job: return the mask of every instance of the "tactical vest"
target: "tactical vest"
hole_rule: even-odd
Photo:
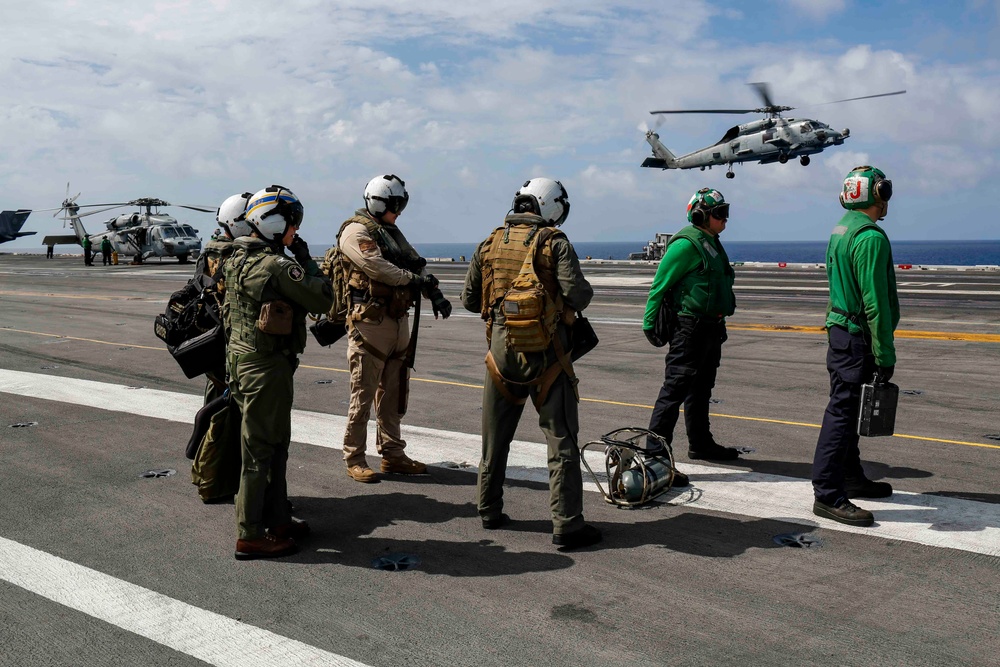
[[[515,214],[507,217],[505,225],[495,229],[483,244],[481,253],[482,283],[481,316],[490,326],[494,318],[495,308],[498,312],[500,304],[520,272],[534,237],[544,226],[537,224],[539,217]],[[563,302],[556,275],[556,262],[551,249],[551,241],[555,238],[566,236],[563,232],[550,227],[551,231],[538,255],[537,274],[559,312],[563,311]]]
[[[863,330],[868,330],[859,281],[855,275],[851,252],[854,241],[861,232],[868,229],[875,229],[889,240],[883,229],[868,216],[857,211],[849,211],[834,228],[827,248],[826,261],[830,292],[827,322],[843,326],[853,333]],[[895,292],[895,275],[890,251],[890,257],[887,267],[887,282]]]
[[[414,290],[408,285],[393,286],[370,278],[366,273],[353,263],[345,253],[341,252],[340,257],[349,289],[366,301],[378,300],[385,304],[385,312],[395,320],[405,315],[415,299]],[[347,226],[353,223],[363,224],[371,237],[376,242],[383,257],[395,265],[416,273],[420,271],[421,257],[393,225],[384,225],[359,210],[353,217],[345,221],[337,235],[337,246],[341,245],[340,238]],[[357,315],[352,308],[348,308],[352,315]]]
[[[719,242],[713,243],[710,236],[693,225],[684,228],[672,236],[668,245],[685,238],[698,252],[701,257],[701,264],[700,268],[687,274],[673,290],[674,304],[678,312],[704,317],[719,318],[732,315],[735,309],[733,294],[734,272],[724,248]]]
[[[297,354],[304,350],[306,334],[303,317],[295,317],[291,335],[282,336],[261,332],[257,325],[265,301],[279,300],[280,296],[273,289],[267,289],[270,279],[282,271],[278,258],[270,248],[265,247],[249,249],[238,247],[224,265],[224,277],[227,285],[224,314],[231,353],[257,352],[263,354],[278,352]]]

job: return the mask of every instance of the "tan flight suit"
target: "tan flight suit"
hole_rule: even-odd
[[[500,374],[512,383],[504,383],[502,388],[488,369],[484,383],[482,425],[482,454],[478,482],[478,512],[483,519],[499,519],[503,508],[503,488],[509,451],[526,399],[530,398],[538,410],[539,424],[547,441],[551,512],[554,534],[567,534],[584,528],[583,499],[578,436],[579,425],[576,380],[560,369],[551,386],[526,384],[542,378],[546,370],[559,364],[553,344],[544,352],[518,354],[507,347],[503,313],[501,307],[503,295],[518,274],[528,250],[529,235],[547,223],[535,214],[508,214],[504,227],[498,228],[475,252],[467,274],[461,301],[467,310],[479,313],[492,322],[489,332],[489,350]],[[560,233],[543,244],[538,264],[539,276],[551,296],[558,295],[561,299],[564,313],[571,314],[587,307],[593,296],[593,289],[583,275],[577,255],[566,237]],[[563,350],[568,353],[572,346],[568,326],[561,320],[555,331]],[[491,239],[506,238],[499,256],[491,256]],[[492,290],[484,281],[484,274],[492,276]]]
[[[377,428],[376,439],[377,452],[386,460],[402,457],[406,444],[401,435],[400,391],[407,391],[403,377],[408,378],[405,357],[410,338],[408,309],[418,295],[408,285],[421,270],[423,262],[395,224],[384,224],[374,219],[362,208],[342,229],[338,242],[344,257],[351,293],[351,305],[348,315],[348,360],[351,376],[351,398],[343,443],[344,459],[349,468],[356,465],[366,466],[367,423],[374,402]],[[377,224],[396,247],[386,248],[386,237],[370,231],[364,222]],[[402,268],[399,263],[415,269]]]
[[[233,242],[236,250],[224,263],[226,290],[224,316],[228,337],[227,358],[230,390],[241,411],[242,474],[236,504],[238,539],[263,538],[265,528],[287,524],[291,521],[287,499],[286,469],[291,433],[291,413],[293,398],[293,374],[298,365],[298,356],[305,348],[307,333],[305,323],[306,313],[327,313],[333,302],[332,289],[313,260],[306,268],[275,252],[269,244],[255,238],[242,237]],[[258,325],[264,303],[280,301],[291,307],[290,334],[265,333]]]

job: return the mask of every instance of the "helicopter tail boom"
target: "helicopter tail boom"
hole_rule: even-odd
[[[659,135],[655,132],[651,130],[646,133],[646,140],[650,145],[653,151],[654,157],[649,157],[642,163],[642,167],[666,169],[678,168],[676,157],[672,153],[659,139]]]

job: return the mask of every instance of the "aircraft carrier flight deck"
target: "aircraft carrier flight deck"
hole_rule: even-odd
[[[153,318],[194,269],[174,262],[85,267],[78,256],[0,255],[0,665],[182,665],[211,664],[462,665],[781,664],[996,665],[1000,611],[1000,396],[1000,270],[897,269],[901,311],[895,381],[901,389],[895,436],[861,439],[868,477],[893,484],[892,498],[856,502],[875,513],[876,526],[857,529],[813,516],[810,467],[829,388],[825,359],[826,273],[816,266],[736,266],[736,299],[712,405],[712,429],[719,443],[753,450],[731,465],[688,461],[682,425],[676,429],[674,455],[693,483],[639,510],[619,510],[604,502],[586,471],[585,516],[605,533],[597,547],[562,553],[551,545],[544,443],[530,404],[521,421],[511,455],[505,510],[514,520],[507,530],[483,531],[474,504],[485,349],[484,324],[458,301],[467,264],[440,261],[429,268],[456,309],[446,322],[423,310],[405,434],[408,454],[431,465],[429,474],[362,485],[347,478],[340,448],[349,395],[345,341],[321,349],[311,338],[295,377],[295,407],[287,483],[296,511],[314,530],[298,555],[274,561],[236,562],[234,507],[200,503],[183,453],[204,388],[204,378],[187,380],[153,332]],[[663,351],[647,344],[640,326],[655,263],[583,262],[597,295],[587,311],[601,343],[575,365],[580,381],[581,445],[621,426],[645,426],[664,373]],[[376,569],[372,562],[392,554],[408,554],[416,564],[402,572]]]

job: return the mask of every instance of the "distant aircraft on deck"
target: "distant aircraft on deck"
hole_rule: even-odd
[[[36,234],[36,232],[19,232],[26,221],[32,210],[20,209],[16,211],[4,211],[0,212],[0,243],[8,242],[20,237]]]

